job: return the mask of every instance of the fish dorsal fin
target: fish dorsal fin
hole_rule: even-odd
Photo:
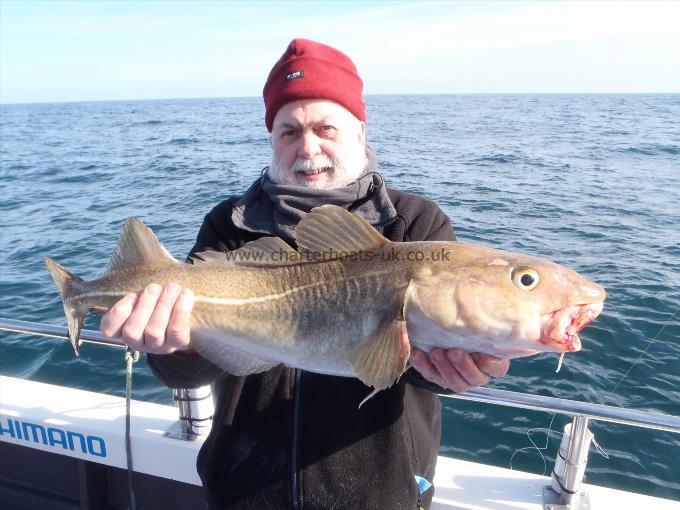
[[[301,259],[300,254],[278,237],[264,237],[250,242],[236,250],[228,252],[212,251],[197,253],[192,259],[195,264],[206,264],[236,266],[261,267],[281,266],[295,264],[299,263]]]
[[[300,253],[307,257],[316,260],[328,260],[362,252],[374,252],[381,248],[387,241],[377,230],[361,217],[340,207],[332,205],[325,205],[315,208],[301,219],[294,232]]]
[[[178,262],[174,259],[156,237],[152,230],[139,220],[133,217],[129,217],[124,224],[116,246],[108,267],[108,272],[122,269],[133,265],[174,263]]]

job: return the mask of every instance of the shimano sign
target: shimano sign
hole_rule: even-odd
[[[96,436],[87,435],[53,426],[46,426],[21,420],[0,416],[0,438],[8,434],[13,438],[31,443],[35,443],[53,447],[60,447],[65,450],[76,451],[102,458],[107,456],[106,443],[104,439]]]

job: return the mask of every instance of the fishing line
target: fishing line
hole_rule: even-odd
[[[597,453],[604,458],[608,460],[609,460],[609,456],[602,446],[597,442],[594,436],[593,436],[591,440],[593,445],[594,446]]]
[[[522,451],[535,449],[539,453],[544,465],[542,476],[545,476],[547,469],[547,463],[542,451],[548,448],[550,433],[552,430],[552,426],[557,413],[553,413],[547,430],[543,427],[527,429],[526,434],[533,446],[523,447],[515,450],[510,459],[510,470],[513,470],[513,459],[518,452]],[[546,431],[546,441],[544,447],[539,447],[530,436],[533,431]],[[563,433],[555,431],[558,434],[562,435]]]
[[[664,323],[658,333],[649,341],[647,345],[642,352],[623,375],[613,388],[609,393],[615,393],[619,386],[623,381],[629,374],[635,366],[647,352],[653,343],[655,343],[657,339],[661,333],[666,327],[675,317],[677,313],[680,308],[675,310],[671,317]]]
[[[547,469],[547,463],[542,451],[547,449],[552,428],[553,423],[557,413],[553,413],[550,422],[548,429],[542,428],[531,428],[527,430],[526,435],[533,446],[523,447],[515,450],[511,456],[510,461],[510,469],[513,470],[513,460],[516,454],[522,451],[535,449],[539,454],[544,465],[543,474],[544,477]],[[672,315],[662,326],[656,335],[650,340],[645,348],[642,352],[616,384],[610,393],[614,393],[619,386],[623,381],[627,377],[634,367],[647,352],[653,343],[655,343],[660,335],[668,324],[673,320],[679,309],[677,309]],[[539,447],[531,436],[532,432],[538,431],[546,431],[546,439],[545,446]],[[597,453],[605,459],[609,459],[609,456],[604,448],[593,437],[592,442]],[[564,353],[562,353],[558,361],[556,372],[559,372],[563,362]],[[563,435],[563,433],[555,431],[558,435]]]
[[[544,465],[542,476],[546,476],[547,467],[547,463],[542,451],[547,449],[551,432],[554,432],[558,435],[563,436],[564,432],[552,431],[552,426],[557,413],[553,413],[550,422],[548,429],[542,428],[532,428],[527,430],[526,434],[533,446],[531,446],[520,448],[515,450],[510,459],[510,469],[513,470],[513,459],[518,452],[535,449],[539,453]],[[531,436],[531,433],[536,431],[546,431],[546,439],[545,446],[539,447],[534,441]],[[604,458],[608,460],[610,457],[601,445],[596,441],[594,435],[591,441],[597,453]]]
[[[139,360],[140,355],[138,351],[133,351],[127,346],[125,350],[126,374],[126,421],[125,440],[127,464],[128,485],[130,501],[130,510],[137,510],[135,495],[133,485],[133,463],[131,445],[131,401],[132,379],[132,365]]]
[[[677,309],[665,323],[664,323],[656,335],[649,341],[647,345],[637,358],[614,386],[610,393],[614,393],[636,365],[648,351],[652,344],[655,343],[660,335],[666,327],[675,317],[679,309]],[[545,430],[541,428],[528,429],[527,435],[533,446],[521,448],[515,451],[511,457],[510,462],[510,469],[512,469],[512,458],[519,452],[525,450],[536,449],[539,453],[544,464],[544,468],[543,475],[545,475],[546,467],[546,461],[541,450],[546,450],[553,421],[557,413],[552,416],[546,437],[546,446],[540,449],[533,440],[530,435],[532,431]],[[610,458],[605,449],[593,437],[592,442],[597,453],[606,459]],[[561,365],[561,358],[557,368],[558,372]]]

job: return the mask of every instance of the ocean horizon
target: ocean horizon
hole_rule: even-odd
[[[441,92],[425,93],[416,92],[412,93],[369,93],[363,95],[364,99],[376,98],[388,96],[408,97],[413,96],[609,96],[613,95],[620,96],[680,96],[680,92],[501,92]],[[232,96],[197,96],[175,97],[131,98],[80,100],[17,101],[9,102],[3,102],[0,96],[0,106],[27,105],[75,104],[88,103],[144,102],[199,100],[223,100],[256,99],[262,101],[262,97],[258,95],[236,95]]]

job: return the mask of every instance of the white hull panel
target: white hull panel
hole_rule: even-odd
[[[125,440],[125,400],[120,397],[8,377],[0,376],[0,441],[100,463],[126,469]],[[434,483],[436,490],[432,510],[489,510],[543,510],[543,489],[551,480],[547,477],[439,456]],[[132,448],[135,471],[196,485],[201,483],[195,468],[197,454],[203,442],[202,437],[190,442],[163,437],[163,433],[177,421],[179,411],[174,407],[132,400]],[[680,510],[680,502],[586,484],[583,489],[590,494],[591,509],[628,508],[652,508],[656,510]]]

